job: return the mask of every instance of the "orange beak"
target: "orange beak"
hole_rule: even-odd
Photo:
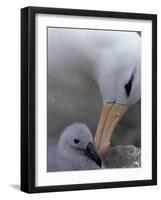
[[[118,123],[122,117],[127,111],[128,110],[128,106],[115,103],[107,103],[109,104],[104,104],[100,118],[98,126],[94,140],[95,146],[99,154],[102,155],[106,152],[112,136],[112,134]]]

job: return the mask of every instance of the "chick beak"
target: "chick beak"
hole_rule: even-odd
[[[89,157],[91,159],[96,162],[96,163],[101,169],[102,163],[102,161],[96,152],[94,145],[90,142],[89,142],[85,151],[85,155]]]

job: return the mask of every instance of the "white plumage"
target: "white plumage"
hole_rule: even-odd
[[[49,31],[49,38],[54,38],[54,45],[49,43],[49,47],[50,51],[49,54],[54,54],[49,56],[49,62],[60,66],[60,70],[64,70],[64,74],[68,70],[72,72],[73,76],[77,73],[84,74],[95,81],[100,91],[101,96],[104,103],[113,102],[113,101],[117,102],[121,104],[126,104],[131,105],[135,103],[140,99],[141,87],[141,59],[140,61],[141,53],[141,39],[139,35],[135,32],[113,31],[99,31],[75,29],[54,29],[50,28]],[[132,87],[131,92],[129,97],[126,96],[126,92],[124,86],[130,79],[133,72],[134,78]]]

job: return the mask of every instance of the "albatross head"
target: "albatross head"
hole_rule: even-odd
[[[101,167],[102,163],[101,159],[100,158],[97,154],[93,144],[93,139],[92,134],[86,124],[76,122],[67,127],[63,132],[60,138],[59,144],[58,145],[60,149],[61,147],[61,152],[68,157],[71,156],[76,156],[76,158],[80,156],[85,155],[89,157],[92,160],[99,166]]]
[[[110,52],[105,51],[105,56],[102,56],[99,65],[101,69],[97,80],[100,91],[103,101],[103,107],[98,126],[95,136],[94,141],[95,139],[95,145],[101,155],[103,155],[107,150],[108,145],[112,136],[113,131],[122,117],[127,111],[128,107],[136,103],[140,99],[141,95],[141,77],[140,46],[140,39],[138,42],[138,47],[132,49],[125,47],[126,50],[117,48],[114,52],[110,50]]]

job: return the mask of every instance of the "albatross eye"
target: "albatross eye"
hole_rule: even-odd
[[[125,88],[127,96],[129,96],[131,91],[131,87],[132,85],[130,81],[125,85]]]
[[[77,144],[79,143],[79,139],[74,139],[74,143]]]
[[[127,96],[129,96],[131,91],[133,79],[134,79],[134,74],[132,74],[130,78],[130,79],[126,85],[125,83],[125,87],[124,85],[126,92]]]

